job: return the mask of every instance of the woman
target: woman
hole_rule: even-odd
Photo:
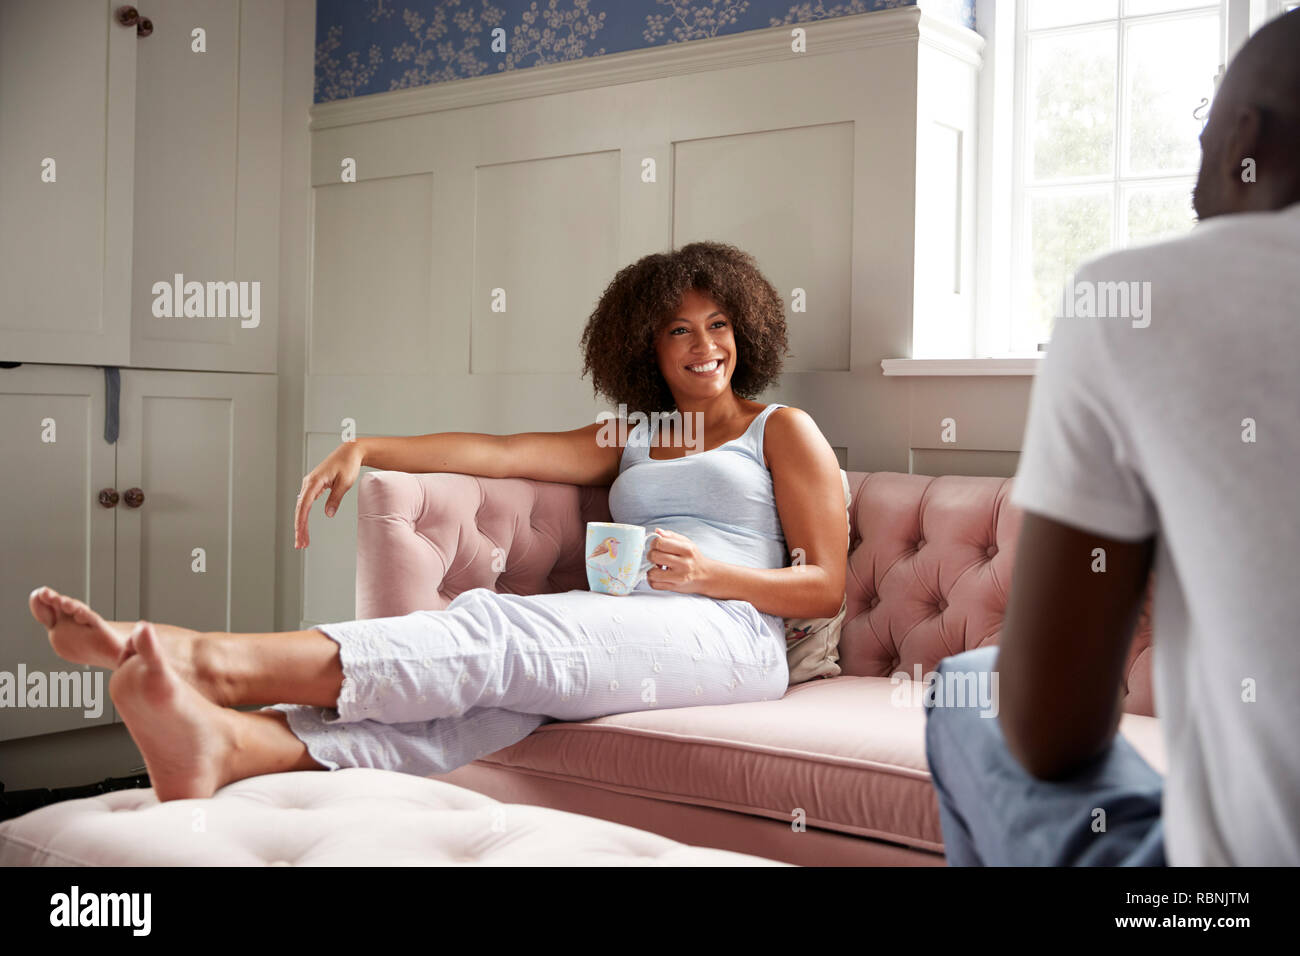
[[[150,622],[106,622],[84,603],[41,587],[29,601],[57,653],[71,661],[114,669],[109,693],[142,753],[158,800],[204,797],[231,781],[270,772],[369,766],[427,775],[446,772],[522,739],[543,723],[639,710],[780,698],[788,682],[782,617],[834,616],[844,595],[847,536],[837,458],[811,418],[799,409],[751,401],[778,378],[786,342],[783,301],[745,252],[723,244],[699,241],[672,253],[650,255],[617,273],[588,321],[581,343],[596,392],[652,419],[675,410],[701,427],[690,448],[674,447],[643,420],[618,444],[603,421],[567,432],[496,435],[456,433],[360,439],[342,444],[304,479],[295,517],[295,547],[308,546],[307,519],[313,501],[329,488],[325,514],[332,516],[364,464],[393,471],[458,473],[610,486],[613,519],[663,532],[647,556],[655,565],[635,591],[619,598],[583,590],[526,597],[472,588],[441,610],[271,634],[204,633]],[[249,713],[233,707],[271,705]]]

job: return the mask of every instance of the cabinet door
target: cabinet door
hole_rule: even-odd
[[[134,234],[131,365],[148,367],[232,371],[275,372],[284,16],[283,0],[149,0],[154,33],[140,45],[135,136]],[[188,316],[173,294],[174,312],[154,289],[158,282],[176,288],[179,274],[182,294],[187,283],[200,283],[202,308]]]
[[[0,572],[0,740],[77,729],[113,720],[107,671],[85,668],[62,660],[51,649],[45,629],[31,616],[27,596],[36,588],[44,585],[85,601],[108,620],[114,620],[114,510],[98,502],[99,490],[114,487],[114,447],[104,441],[104,372],[97,368],[27,365],[0,371]],[[32,706],[34,685],[44,683],[46,693],[39,706]]]
[[[125,499],[117,512],[117,609],[123,620],[145,619],[207,631],[274,631],[274,570],[276,379],[271,375],[183,372],[124,369],[121,374],[121,426],[117,454],[118,486]],[[132,488],[139,488],[144,500],[132,508],[124,497]]]
[[[132,229],[133,151],[137,39],[135,27],[121,27],[112,16],[115,3],[101,0],[5,0],[0,3],[0,290],[0,361],[125,365],[129,360]]]

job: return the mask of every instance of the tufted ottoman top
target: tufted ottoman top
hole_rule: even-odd
[[[383,770],[352,768],[332,772],[306,771],[252,777],[227,786],[212,798],[159,803],[150,789],[130,789],[54,804],[0,824],[0,865],[176,866],[349,865],[448,865],[783,866],[776,861],[720,850],[694,847],[634,828],[568,812],[527,805],[504,803],[449,783]]]

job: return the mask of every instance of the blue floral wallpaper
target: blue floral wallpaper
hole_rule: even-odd
[[[792,3],[788,0],[494,0],[317,0],[315,102],[322,102],[636,49],[919,4],[928,13],[974,28],[974,0],[853,0]],[[503,28],[507,47],[502,53],[491,50],[493,29]]]

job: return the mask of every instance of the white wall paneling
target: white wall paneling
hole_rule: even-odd
[[[923,41],[919,48],[916,169],[917,227],[915,239],[914,338],[907,356],[928,358],[967,357],[975,353],[975,177],[977,148],[978,57],[954,55],[949,46]]]
[[[945,316],[969,299],[974,83],[980,40],[969,31],[937,23],[913,7],[807,24],[808,53],[793,54],[787,27],[541,67],[315,106],[313,112],[314,262],[306,417],[308,469],[337,445],[342,419],[353,418],[361,435],[469,431],[499,433],[580,428],[604,409],[578,374],[580,330],[615,271],[643,256],[703,238],[731,242],[751,252],[790,307],[795,287],[807,294],[807,312],[787,313],[792,351],[780,384],[763,397],[808,409],[849,469],[906,471],[911,447],[908,384],[882,375],[880,361],[910,355],[920,287],[945,282]],[[328,520],[314,508],[312,555],[307,562],[303,619],[316,622],[349,616],[355,531],[343,534],[346,511]],[[946,180],[934,203],[918,205],[919,150],[932,150]],[[920,244],[942,248],[932,267],[918,268]],[[492,312],[492,289],[505,289],[507,312]],[[341,163],[356,162],[357,183],[341,182]],[[654,182],[641,178],[646,159],[655,161]]]

